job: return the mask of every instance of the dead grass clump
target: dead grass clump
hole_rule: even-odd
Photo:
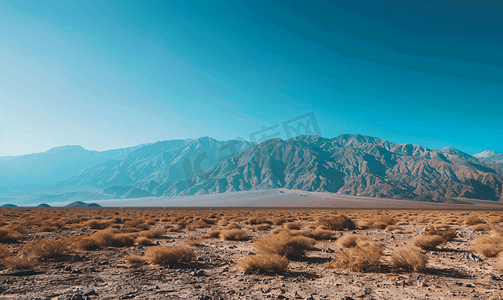
[[[471,229],[474,231],[480,231],[484,232],[487,231],[491,231],[492,227],[486,224],[479,224],[471,226]]]
[[[45,239],[36,239],[25,245],[24,247],[27,253],[30,253],[43,259],[61,259],[67,257],[71,253],[72,249],[72,244],[69,238],[65,236],[61,236],[59,240]]]
[[[94,219],[93,219],[83,223],[83,227],[85,227],[93,229],[104,229],[110,226],[112,224],[109,222],[105,221],[101,221]]]
[[[287,220],[283,217],[276,217],[278,218],[273,218],[272,220],[272,224],[277,225],[281,225],[287,222]]]
[[[142,236],[149,238],[158,238],[163,236],[166,232],[166,230],[162,228],[156,228],[158,229],[153,229],[139,232],[139,235]]]
[[[202,242],[202,239],[200,237],[192,236],[185,239],[184,240],[185,242],[191,246],[200,246]]]
[[[457,235],[456,230],[451,228],[451,227],[446,225],[444,226],[432,226],[425,228],[424,233],[425,234],[432,235],[436,235],[440,236],[444,238],[448,241],[451,241],[455,239]]]
[[[242,269],[247,273],[272,274],[282,272],[286,269],[289,263],[288,258],[275,254],[259,254],[257,255],[249,255],[245,256],[237,262],[238,266]]]
[[[257,225],[253,228],[255,228],[255,230],[266,230],[271,229],[271,225],[269,224],[259,224],[261,225]]]
[[[371,227],[378,229],[384,229],[388,226],[393,225],[395,225],[395,221],[394,218],[390,217],[381,216],[379,217],[372,218],[372,222]]]
[[[224,228],[227,229],[241,229],[242,227],[238,224],[234,222],[230,223]],[[256,225],[255,228],[259,227],[266,226],[270,227],[270,225],[268,224],[259,224],[261,225]]]
[[[14,243],[19,241],[23,236],[24,235],[10,228],[2,227],[4,228],[0,228],[0,243]]]
[[[485,222],[477,216],[468,216],[464,218],[464,223],[469,226],[480,224],[484,224]]]
[[[12,255],[12,254],[9,250],[9,249],[6,245],[2,244],[0,244],[0,265],[2,260]]]
[[[140,236],[133,240],[135,245],[140,245],[147,246],[154,245],[155,243],[154,241],[145,236]]]
[[[206,236],[206,237],[211,238],[218,238],[220,236],[221,230],[218,230],[217,229],[210,231]]]
[[[246,223],[250,225],[254,225],[266,223],[272,223],[269,221],[264,217],[252,217],[254,218],[249,218]]]
[[[137,267],[142,265],[145,264],[145,260],[141,257],[137,255],[136,255],[129,254],[125,256],[124,259],[127,263],[133,266]]]
[[[498,236],[494,237],[486,236],[479,236],[474,239],[475,245],[471,246],[471,251],[486,257],[495,257],[503,251],[503,237]]]
[[[315,240],[304,236],[295,236],[286,231],[282,231],[276,234],[270,234],[261,239],[254,240],[254,246],[260,253],[267,254],[275,254],[286,257],[290,258],[295,257],[300,257],[304,255],[306,251],[315,250],[314,246],[317,242]]]
[[[135,240],[138,236],[135,234],[125,233],[121,233],[117,234],[111,229],[107,229],[102,231],[97,232],[89,236],[82,237],[77,240],[76,245],[81,249],[88,250],[92,250],[103,249],[109,247],[121,247],[134,246]]]
[[[500,253],[503,251],[503,247],[501,245],[497,244],[478,244],[470,247],[470,250],[478,254],[482,255],[486,257],[495,257]]]
[[[336,230],[338,231],[346,229],[351,230],[356,229],[356,226],[352,219],[351,219],[345,215],[341,214],[339,215],[326,218],[321,218],[318,222],[319,225],[325,227],[330,230]]]
[[[244,241],[249,240],[251,236],[244,230],[242,229],[233,229],[229,230],[222,230],[219,235],[220,238],[225,241],[229,240],[240,241]]]
[[[312,238],[316,240],[327,240],[331,239],[334,233],[334,231],[321,229],[318,228],[308,234],[308,237]]]
[[[503,223],[503,216],[493,216],[488,219],[488,223],[491,224]]]
[[[189,247],[167,247],[157,246],[155,247],[148,248],[145,254],[145,258],[149,263],[161,266],[168,266],[176,264],[184,264],[189,263],[195,258],[195,253],[193,249]]]
[[[286,222],[288,223],[284,223],[283,226],[284,227],[289,230],[299,230],[301,229],[301,225],[299,223],[295,222]]]
[[[425,270],[428,259],[426,255],[422,253],[417,249],[409,247],[401,247],[396,249],[393,253],[391,257],[391,266],[393,270],[398,271],[407,271],[422,272]]]
[[[412,242],[413,242],[415,246],[419,247],[424,250],[431,251],[436,249],[439,245],[443,244],[447,241],[444,237],[437,235],[422,234],[413,238]]]
[[[334,253],[335,258],[324,265],[328,268],[336,268],[348,270],[354,272],[377,272],[381,270],[382,266],[381,259],[383,255],[383,250],[384,246],[377,242],[376,242],[365,245],[358,245],[354,247],[339,250]]]
[[[9,256],[2,261],[3,265],[9,268],[16,269],[29,269],[34,267],[38,262],[36,259],[29,259],[25,257],[13,256]]]
[[[337,240],[337,244],[341,247],[344,248],[348,248],[355,247],[359,245],[362,245],[363,243],[374,242],[373,238],[368,236],[354,235],[345,235],[343,236]]]

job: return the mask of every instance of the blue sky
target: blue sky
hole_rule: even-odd
[[[495,1],[136,1],[0,1],[0,156],[41,152],[57,146],[77,144],[93,150],[102,150],[164,140],[210,136],[223,141],[239,137],[249,140],[249,134],[309,112],[315,114],[322,136],[330,138],[346,132],[374,136],[394,142],[419,144],[430,148],[453,147],[472,154],[485,150],[503,151],[503,20],[503,6]]]

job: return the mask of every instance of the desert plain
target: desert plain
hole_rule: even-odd
[[[503,211],[464,209],[378,209],[290,208],[10,208],[0,209],[0,299],[301,299],[503,299],[503,226]]]

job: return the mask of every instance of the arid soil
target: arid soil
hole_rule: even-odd
[[[494,244],[495,254],[471,249],[477,236],[500,237],[503,223],[503,212],[479,211],[367,210],[283,209],[37,209],[2,209],[0,214],[0,234],[17,229],[22,235],[14,242],[4,236],[3,244],[9,252],[0,257],[0,299],[7,299],[429,299],[503,299],[503,275],[496,255],[503,250],[502,244]],[[239,259],[251,254],[260,254],[254,245],[260,239],[286,226],[284,221],[300,225],[300,231],[294,228],[289,231],[305,236],[317,227],[327,228],[319,219],[342,215],[350,218],[356,224],[354,229],[333,230],[331,239],[316,240],[315,248],[298,257],[290,258],[286,269],[266,274],[246,273],[238,264]],[[337,242],[343,235],[368,236],[386,246],[379,262],[379,270],[353,272],[343,268],[331,268],[326,263],[335,260],[342,246]],[[448,226],[456,232],[456,237],[432,250],[420,250],[428,259],[426,267],[418,271],[393,269],[392,255],[396,249],[404,246],[419,249],[411,240],[433,226]],[[157,265],[148,259],[147,251],[159,247],[183,246],[193,250],[196,255],[188,262],[179,262],[166,265]],[[112,232],[117,236],[131,235],[135,239],[111,246],[103,240],[97,250],[85,250],[84,239],[106,231]],[[228,225],[235,223],[252,237],[248,240],[224,240],[212,231],[216,229],[223,231]],[[58,255],[41,257],[33,241],[58,240],[66,239]],[[138,236],[143,232],[154,245],[142,245]],[[137,255],[141,263],[133,264],[130,255]],[[29,262],[16,264],[8,257]],[[49,223],[59,221],[51,228]],[[157,229],[156,234],[147,233]],[[195,237],[191,243],[188,237]]]

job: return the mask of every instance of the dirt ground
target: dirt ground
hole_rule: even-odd
[[[90,251],[74,249],[63,258],[42,260],[30,267],[18,269],[3,267],[0,271],[0,299],[260,299],[503,299],[503,273],[497,267],[497,257],[482,257],[479,262],[468,258],[474,238],[481,235],[492,235],[487,231],[474,231],[472,227],[461,223],[466,212],[429,211],[430,223],[418,224],[413,219],[401,220],[400,231],[361,227],[354,230],[334,231],[334,236],[329,240],[316,241],[316,251],[308,251],[304,257],[291,260],[286,270],[275,274],[247,274],[237,266],[237,261],[247,255],[257,253],[252,240],[244,241],[226,241],[216,238],[202,238],[199,246],[192,246],[196,255],[192,262],[164,267],[151,264],[136,266],[130,264],[123,258],[129,254],[144,255],[149,246],[135,245]],[[346,270],[326,268],[324,264],[333,259],[338,248],[337,239],[346,234],[369,236],[385,245],[383,265],[388,265],[393,250],[401,246],[413,246],[411,239],[423,232],[424,228],[432,222],[432,216],[439,216],[437,222],[450,223],[457,231],[457,237],[433,251],[423,251],[428,257],[427,269],[422,272],[395,272],[385,268],[379,272],[351,272]],[[85,236],[98,230],[85,227],[69,226],[50,232],[44,232],[32,227],[25,233],[22,241],[8,244],[11,251],[36,238],[57,239],[63,232],[71,236]],[[165,233],[161,236],[153,239],[157,246],[188,246],[184,239],[191,236],[203,237],[219,225],[213,223],[212,227]],[[314,211],[316,215],[325,213],[315,210],[290,210],[286,213],[276,209],[275,214],[289,215],[306,230],[314,221],[305,216]],[[263,237],[282,225],[273,225],[267,230],[257,230],[243,219],[239,224],[255,239]],[[396,211],[379,211],[398,219],[412,212]],[[15,210],[8,210],[3,219],[7,223],[15,221]],[[150,228],[161,228],[174,223],[159,221]],[[502,224],[496,223],[487,226],[498,229]],[[447,222],[444,217],[445,213],[454,216]],[[360,212],[349,212],[354,220]],[[201,210],[205,213],[215,214],[215,211]],[[366,211],[366,216],[372,215],[373,211]],[[502,213],[484,212],[488,215]],[[72,214],[72,210],[67,210],[65,214]],[[258,216],[261,210],[254,210]]]

